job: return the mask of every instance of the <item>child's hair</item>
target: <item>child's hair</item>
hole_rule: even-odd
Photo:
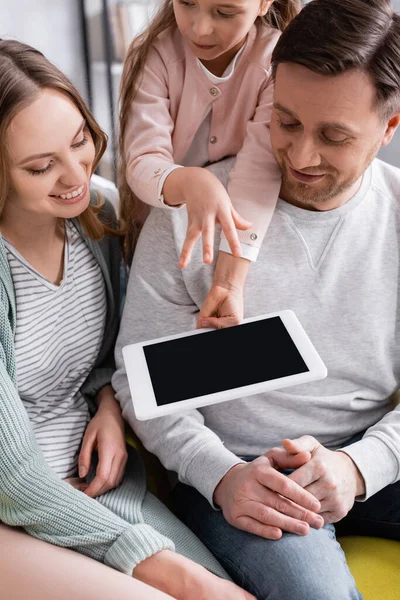
[[[149,207],[139,200],[129,187],[126,177],[126,170],[127,166],[124,145],[125,136],[130,108],[134,99],[147,58],[150,49],[155,40],[159,35],[170,27],[177,27],[174,12],[172,0],[165,0],[145,32],[138,36],[131,44],[128,50],[124,65],[120,93],[119,151],[120,155],[119,183],[121,218],[126,230],[126,252],[128,256],[133,252],[139,231],[148,213]],[[300,12],[302,5],[301,0],[275,0],[265,16],[257,18],[256,22],[263,26],[270,27],[283,31],[295,16]]]
[[[106,148],[107,142],[107,137],[95,120],[79,93],[66,76],[39,51],[27,45],[14,40],[0,40],[0,218],[10,189],[9,172],[10,159],[7,147],[7,132],[12,119],[22,110],[35,101],[41,90],[50,89],[58,91],[67,96],[75,105],[85,119],[95,146],[94,170],[98,164]],[[101,203],[97,206],[90,205],[78,218],[83,229],[89,237],[96,240],[101,239],[108,228],[103,225],[97,215],[101,207]]]

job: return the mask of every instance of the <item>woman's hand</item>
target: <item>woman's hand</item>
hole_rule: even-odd
[[[242,218],[235,210],[232,205],[228,194],[221,182],[211,173],[205,169],[197,167],[186,167],[173,170],[165,180],[163,188],[164,201],[171,206],[186,204],[188,216],[188,228],[179,261],[179,267],[184,268],[189,264],[193,248],[198,238],[202,235],[203,251],[203,261],[208,264],[212,263],[213,255],[215,228],[215,224],[219,223],[222,227],[232,252],[234,256],[241,257],[241,249],[236,229],[245,230],[251,227],[251,223]]]
[[[96,449],[98,454],[98,464],[95,477],[84,491],[88,496],[93,497],[99,496],[116,487],[121,483],[123,477],[128,456],[126,448],[124,422],[122,418],[120,407],[114,396],[111,386],[106,386],[99,393],[97,399],[99,408],[96,414],[90,422],[85,433],[79,458],[79,478],[86,477],[89,471],[92,454]]]
[[[229,581],[219,578],[198,564],[180,555],[165,549],[145,560],[136,567],[133,572],[134,577],[172,596],[178,600],[257,600],[253,596]]]
[[[224,328],[239,324],[243,318],[243,289],[250,262],[242,258],[237,258],[225,252],[220,251],[215,270],[213,284],[202,306],[198,317],[197,324],[197,328],[208,327],[212,327],[218,329]]]

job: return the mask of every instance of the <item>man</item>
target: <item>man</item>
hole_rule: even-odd
[[[313,0],[283,33],[272,58],[275,93],[271,130],[272,145],[283,176],[280,201],[256,263],[251,266],[245,290],[245,317],[293,308],[328,367],[327,379],[147,422],[135,422],[120,350],[127,343],[192,329],[210,283],[212,274],[201,262],[200,248],[184,273],[176,267],[185,232],[185,211],[152,211],[138,242],[117,349],[118,370],[114,382],[125,416],[149,450],[158,455],[167,468],[177,472],[181,482],[175,490],[180,515],[213,552],[236,581],[261,600],[350,600],[360,598],[335,535],[334,523],[348,531],[400,539],[400,410],[390,400],[400,383],[400,296],[399,292],[400,170],[374,159],[380,147],[389,143],[400,121],[400,17],[392,13],[390,0]],[[207,377],[206,359],[198,370]]]

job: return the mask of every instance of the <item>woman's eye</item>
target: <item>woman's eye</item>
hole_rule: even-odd
[[[82,140],[72,145],[73,148],[78,148],[86,144],[88,140],[88,137],[85,135],[84,134]]]
[[[27,169],[28,173],[32,175],[40,175],[49,172],[52,168],[54,163],[51,161],[45,168],[36,170],[37,169]]]
[[[191,7],[194,5],[184,0],[180,0],[180,4],[186,7]]]

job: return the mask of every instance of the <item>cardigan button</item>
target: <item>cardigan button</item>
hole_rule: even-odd
[[[256,240],[258,236],[256,235],[258,234],[253,233],[250,235],[250,239],[254,241]]]
[[[217,141],[218,141],[216,136],[212,136],[210,139],[210,143],[213,144],[217,143]]]
[[[209,88],[211,89],[209,90],[211,95],[213,96],[217,96],[219,93],[219,89],[215,87],[211,87],[213,88]]]

